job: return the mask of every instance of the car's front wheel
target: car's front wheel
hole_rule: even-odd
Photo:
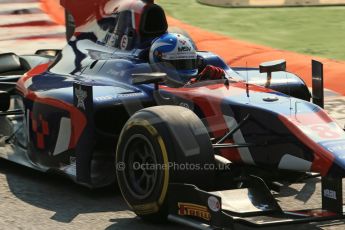
[[[117,166],[121,166],[117,171],[118,182],[124,199],[137,215],[145,219],[153,221],[164,220],[168,213],[168,209],[169,183],[190,183],[206,189],[212,187],[214,179],[214,171],[210,170],[204,170],[205,164],[214,164],[214,157],[213,150],[207,130],[201,120],[191,111],[185,108],[176,106],[157,106],[140,111],[131,117],[124,127],[117,147],[116,162]]]

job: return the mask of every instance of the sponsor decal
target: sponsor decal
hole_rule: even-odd
[[[193,49],[191,47],[185,46],[181,46],[179,47],[178,48],[178,52],[189,52]]]
[[[126,98],[142,96],[145,95],[141,92],[136,92],[138,93],[129,93],[113,95],[100,96],[95,98],[96,101],[99,102],[109,101],[120,98]]]
[[[218,200],[219,199],[213,196],[212,196],[208,198],[208,205],[209,209],[213,211],[213,212],[217,212],[220,211],[221,207],[220,201]]]
[[[183,40],[179,40],[179,41],[182,45],[186,45],[187,41]]]
[[[112,69],[108,70],[106,73],[111,75],[114,76],[120,76],[123,72],[124,71],[119,71]]]
[[[336,200],[337,199],[336,196],[336,191],[328,189],[324,189],[323,194],[323,196],[327,198]]]
[[[209,221],[211,220],[211,215],[206,206],[203,206],[190,203],[178,203],[178,209],[179,207],[178,214],[178,215],[183,216],[191,216],[196,217]]]
[[[145,95],[141,92],[137,92],[139,93],[132,93],[122,94],[118,94],[118,97],[122,98],[131,97],[135,97]]]
[[[113,96],[109,95],[108,96],[104,96],[96,97],[95,100],[100,102],[101,101],[108,101],[113,99]]]
[[[120,47],[122,50],[126,50],[128,45],[129,39],[128,41],[128,36],[126,35],[124,35],[121,40]]]
[[[197,54],[194,52],[177,52],[179,53],[174,53],[164,54],[162,55],[162,59],[167,60],[176,60],[191,59],[195,59],[197,58]]]
[[[81,86],[78,86],[80,87],[75,89],[75,93],[77,98],[77,108],[80,108],[85,110],[85,100],[87,97],[87,92],[83,90],[82,90]]]

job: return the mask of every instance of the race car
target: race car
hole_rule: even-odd
[[[150,62],[148,52],[153,40],[167,33],[168,25],[164,10],[152,0],[76,0],[61,2],[69,14],[73,16],[75,29],[65,48],[61,50],[40,50],[34,55],[18,55],[11,53],[0,54],[0,135],[0,157],[43,172],[53,171],[64,174],[79,184],[94,188],[115,183],[119,185],[123,197],[134,212],[144,219],[157,222],[167,220],[202,229],[206,226],[214,228],[232,228],[235,222],[259,226],[343,218],[342,189],[342,179],[345,174],[345,133],[323,109],[323,68],[321,63],[313,61],[313,94],[300,77],[286,71],[286,62],[282,60],[263,63],[257,68],[231,68],[219,56],[207,51],[197,51],[197,62],[199,70],[210,65],[223,69],[225,75],[223,79],[201,81],[193,84],[170,85],[171,75],[155,71]],[[314,176],[322,176],[322,209],[283,211],[270,191],[277,190],[274,183],[284,179],[299,180]]]

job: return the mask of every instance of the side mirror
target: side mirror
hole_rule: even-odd
[[[8,111],[8,110],[10,107],[10,97],[9,93],[8,93],[4,91],[0,91],[0,111]]]
[[[286,61],[284,60],[276,60],[278,61],[273,61],[267,62],[260,64],[260,73],[269,73],[281,71],[286,71]]]
[[[261,74],[262,73],[267,73],[267,81],[265,85],[266,88],[269,88],[271,84],[272,74],[273,72],[286,71],[286,61],[284,60],[276,60],[278,61],[273,61],[267,62],[260,64],[259,69]]]
[[[2,53],[4,54],[0,54],[0,73],[4,73],[8,72],[21,70],[22,68],[20,61],[19,56],[13,53]]]
[[[132,74],[133,80],[132,78],[132,83],[135,85],[152,84],[150,83],[155,84],[156,89],[158,89],[158,84],[165,81],[167,77],[166,73],[155,72],[153,73],[138,73]]]

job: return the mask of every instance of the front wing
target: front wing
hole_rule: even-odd
[[[169,205],[170,207],[168,219],[173,222],[199,229],[233,229],[236,224],[241,224],[258,227],[288,224],[315,222],[330,220],[338,220],[344,218],[342,198],[342,180],[333,178],[322,178],[322,208],[305,210],[283,211],[263,180],[255,176],[251,176],[246,179],[247,188],[208,192],[199,189],[193,185],[183,184],[171,184],[170,188],[170,192]]]

